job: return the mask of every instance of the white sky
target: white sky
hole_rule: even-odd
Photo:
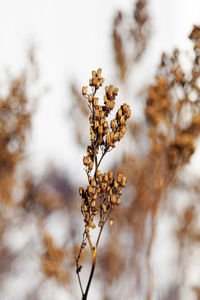
[[[114,77],[111,37],[111,27],[114,14],[118,8],[124,9],[127,13],[132,11],[132,0],[106,0],[102,1],[92,0],[75,0],[71,1],[63,0],[0,0],[0,82],[3,82],[6,68],[10,69],[13,73],[23,68],[25,61],[25,56],[28,43],[31,40],[35,41],[40,71],[40,86],[50,86],[50,92],[41,99],[39,110],[34,120],[33,149],[34,154],[31,163],[32,169],[38,171],[38,167],[51,160],[62,166],[69,166],[73,175],[78,175],[82,161],[82,152],[77,148],[72,140],[71,128],[67,119],[67,104],[73,100],[70,94],[68,84],[75,78],[80,86],[87,83],[91,70],[99,67],[103,67],[103,75],[109,83]],[[139,68],[135,74],[135,86],[151,80],[154,72],[154,66],[158,64],[161,51],[167,51],[172,49],[176,46],[185,50],[190,49],[191,45],[187,38],[193,24],[200,20],[200,0],[151,0],[150,9],[153,32],[152,37],[144,63],[144,67],[142,73]]]

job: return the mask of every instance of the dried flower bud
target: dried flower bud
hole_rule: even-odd
[[[99,227],[102,227],[103,225],[103,221],[100,221],[98,224]]]
[[[120,124],[123,125],[127,122],[125,122],[125,117],[123,116],[121,116],[120,120]]]
[[[93,230],[94,228],[95,230],[96,226],[92,220],[90,223],[90,226]]]
[[[103,126],[100,125],[98,128],[98,133],[101,134],[103,133]]]
[[[98,78],[101,78],[102,69],[100,68],[98,68],[97,73]]]
[[[82,89],[82,95],[86,95],[87,93],[87,86],[83,86]]]
[[[109,171],[108,174],[108,178],[111,179],[113,178],[113,171]]]
[[[106,181],[107,183],[108,179],[108,174],[106,173],[104,173],[104,181]]]
[[[113,204],[116,203],[116,196],[113,194],[111,197],[111,201]]]
[[[109,223],[110,226],[112,226],[114,222],[112,218],[110,218]]]
[[[96,120],[95,119],[94,124],[95,129],[99,126],[99,122],[100,121]]]
[[[121,200],[122,199],[118,198],[116,203],[118,204],[116,205],[120,205],[121,201]]]
[[[124,176],[122,176],[121,185],[123,187],[125,187],[126,183],[126,177]]]
[[[89,157],[88,156],[84,156],[83,159],[83,163],[86,167],[89,163]]]
[[[93,95],[91,94],[89,94],[88,98],[89,102],[92,102],[93,98]]]
[[[118,118],[120,119],[122,115],[122,110],[123,109],[119,108],[117,114]]]
[[[89,167],[90,170],[94,169],[93,168],[93,162],[91,161],[88,167]]]
[[[91,183],[92,187],[95,187],[96,186],[96,182],[95,179],[92,179]]]
[[[102,204],[102,208],[104,213],[108,212],[107,211],[107,209],[106,205]]]
[[[111,121],[111,126],[112,130],[116,130],[115,129],[117,126],[117,120],[115,119]]]
[[[96,205],[96,203],[97,202],[93,201],[92,200],[91,207],[95,207]]]
[[[98,105],[98,101],[99,99],[98,98],[94,98],[93,101],[93,105],[96,106]]]
[[[121,183],[122,178],[122,174],[120,172],[117,177],[117,182],[120,183]]]
[[[84,192],[84,188],[82,186],[81,188],[80,186],[79,191],[80,196],[82,196]]]
[[[96,76],[96,71],[92,71],[92,78],[93,80]]]

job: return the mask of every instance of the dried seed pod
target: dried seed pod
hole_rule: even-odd
[[[98,105],[98,101],[99,99],[98,98],[94,98],[93,101],[93,105],[96,106]]]
[[[113,194],[111,197],[111,201],[114,205],[116,202],[116,196]]]
[[[91,185],[88,185],[87,190],[88,194],[92,194],[93,193],[93,189]]]
[[[123,109],[119,108],[117,113],[117,117],[120,119],[122,116],[122,110]]]
[[[95,187],[96,186],[96,182],[95,179],[92,179],[91,183],[92,187]]]
[[[104,173],[104,181],[106,181],[107,183],[108,179],[108,174],[106,173]]]
[[[110,226],[112,226],[114,222],[113,218],[110,218],[109,223]]]
[[[84,156],[83,159],[83,163],[86,167],[89,163],[89,157],[88,156]]]
[[[116,204],[119,205],[120,205],[121,201],[120,197],[119,199],[118,197]]]
[[[98,224],[99,227],[102,227],[103,225],[103,221],[100,221]]]
[[[82,186],[81,188],[80,186],[79,191],[80,196],[82,196],[84,192],[84,188]]]
[[[103,133],[103,126],[101,124],[98,128],[98,133],[101,134]]]
[[[93,164],[92,160],[89,164],[88,168],[91,170],[93,169]]]
[[[82,95],[86,95],[87,93],[87,86],[83,86],[82,89]]]

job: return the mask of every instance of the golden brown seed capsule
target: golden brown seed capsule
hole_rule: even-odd
[[[108,174],[108,178],[111,179],[113,178],[113,171],[109,171]]]
[[[100,68],[98,68],[97,72],[97,76],[100,78],[101,77],[102,69]]]
[[[119,108],[117,114],[118,118],[120,119],[122,115],[122,110],[123,109]]]
[[[99,227],[102,227],[103,225],[103,221],[100,221],[98,224]]]
[[[123,126],[121,129],[121,133],[124,135],[127,129],[126,126]]]
[[[116,88],[114,90],[115,95],[117,95],[119,90],[120,89]]]
[[[120,183],[121,183],[122,178],[122,174],[120,172],[117,177],[117,182]]]
[[[105,129],[106,128],[108,127],[108,122],[106,120],[103,125]]]
[[[122,189],[118,189],[118,195],[122,195]]]
[[[103,126],[105,122],[105,119],[103,117],[100,121],[100,125],[102,125]]]
[[[99,126],[99,122],[100,121],[96,120],[95,119],[94,124],[95,129]]]
[[[99,113],[100,117],[100,118],[104,118],[105,114],[104,116],[104,111],[100,111],[100,115]]]
[[[107,183],[103,182],[102,185],[102,190],[105,191],[107,187]]]
[[[97,106],[98,105],[98,101],[99,99],[98,98],[94,98],[93,101],[94,106]]]
[[[93,201],[92,200],[91,207],[95,207],[96,205],[96,203],[97,202]]]
[[[91,124],[93,124],[93,119],[91,115],[89,118],[90,125]]]
[[[101,175],[101,171],[99,169],[97,172],[97,176],[100,176]]]
[[[92,187],[95,187],[96,186],[96,182],[95,179],[92,179],[91,182]]]
[[[120,205],[121,201],[121,199],[119,197],[117,200],[117,205]]]
[[[108,128],[104,128],[104,134],[107,134],[109,132],[109,128],[107,127]]]
[[[95,135],[94,132],[92,132],[91,136],[91,140],[93,143],[95,139]]]
[[[115,139],[114,138],[114,132],[112,131],[111,130],[110,135],[111,140]]]
[[[122,108],[124,112],[128,111],[128,107],[126,103],[125,102],[122,106]]]
[[[93,95],[91,93],[88,97],[89,102],[92,102],[93,98]]]
[[[88,209],[86,205],[84,205],[83,208],[84,212],[87,212]]]
[[[110,226],[112,226],[114,222],[112,218],[110,218],[109,223]]]
[[[88,156],[84,156],[83,159],[83,164],[87,166],[89,163],[89,157]]]
[[[87,86],[83,86],[82,89],[82,95],[86,95],[87,93]]]
[[[84,191],[84,189],[85,188],[81,187],[80,186],[79,191],[80,196],[82,196]]]
[[[105,92],[107,95],[109,88],[108,86],[105,86]]]
[[[117,120],[115,119],[111,121],[111,128],[114,130],[117,126]]]
[[[118,141],[119,135],[120,134],[116,133],[114,135],[114,141]]]
[[[96,71],[92,71],[92,78],[95,78],[96,76]]]
[[[96,228],[96,226],[93,222],[93,221],[90,222],[90,226],[92,229]]]
[[[111,201],[113,204],[116,203],[116,196],[113,194],[111,197]]]
[[[106,173],[104,173],[104,181],[106,181],[107,183],[108,179],[108,174]]]
[[[123,125],[127,122],[125,122],[125,117],[123,116],[121,116],[120,120],[120,124]]]
[[[125,187],[126,183],[126,178],[127,177],[123,176],[121,182],[121,186],[124,187]]]
[[[98,133],[101,134],[103,133],[103,126],[100,125],[98,128]]]
[[[107,209],[106,205],[102,204],[102,208],[104,213],[108,212],[107,211]]]
[[[114,187],[117,188],[118,188],[118,184],[116,180],[114,180]]]
[[[91,161],[88,167],[89,167],[90,170],[94,169],[93,168],[93,162]]]
[[[106,141],[108,145],[111,143],[111,139],[109,135],[107,136],[106,137]]]
[[[89,85],[92,86],[92,79],[89,80]]]
[[[88,185],[87,190],[89,194],[92,194],[93,193],[93,189],[91,185]]]
[[[96,118],[99,118],[100,114],[99,115],[99,110],[97,109],[96,108],[94,114]]]
[[[98,177],[98,181],[100,184],[103,180],[103,177],[104,176],[100,175]]]
[[[105,103],[105,107],[109,109],[110,107],[110,101],[108,99]]]
[[[101,87],[104,82],[104,78],[100,78],[100,83]]]
[[[131,111],[129,109],[125,114],[126,118],[128,119],[131,115]]]

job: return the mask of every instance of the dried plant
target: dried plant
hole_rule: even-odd
[[[83,240],[81,244],[79,253],[76,259],[76,269],[82,294],[82,299],[87,299],[88,293],[93,276],[96,263],[96,258],[98,246],[103,229],[106,222],[109,218],[110,227],[113,223],[112,213],[116,207],[120,205],[122,192],[122,188],[124,188],[126,184],[126,177],[120,172],[115,180],[113,171],[102,174],[99,168],[104,156],[114,148],[116,143],[122,139],[126,131],[126,123],[131,114],[130,107],[125,103],[119,108],[114,119],[110,120],[110,127],[107,119],[109,115],[115,107],[115,99],[118,93],[118,89],[111,85],[105,87],[104,105],[100,104],[99,99],[96,95],[97,90],[102,86],[104,80],[101,76],[102,69],[98,69],[97,72],[92,70],[92,79],[89,80],[89,84],[91,88],[91,93],[87,93],[88,87],[84,86],[82,89],[82,93],[86,98],[90,112],[89,120],[90,124],[90,144],[87,148],[87,155],[83,157],[83,162],[88,179],[89,184],[85,190],[82,186],[79,190],[80,195],[82,199],[81,211],[84,217],[85,229],[83,235]],[[82,267],[79,262],[82,250],[86,247],[86,241],[88,241],[92,257],[92,264],[90,274],[85,292],[83,290],[80,277],[80,272]],[[95,221],[94,220],[98,218],[99,233],[95,244],[92,244],[90,230],[96,229]]]
[[[119,70],[119,76],[122,82],[125,80],[133,65],[139,61],[145,51],[150,34],[150,19],[147,10],[147,0],[138,0],[134,6],[133,15],[131,16],[127,15],[121,11],[117,13],[114,19],[113,30],[113,40],[114,56],[116,65]]]

